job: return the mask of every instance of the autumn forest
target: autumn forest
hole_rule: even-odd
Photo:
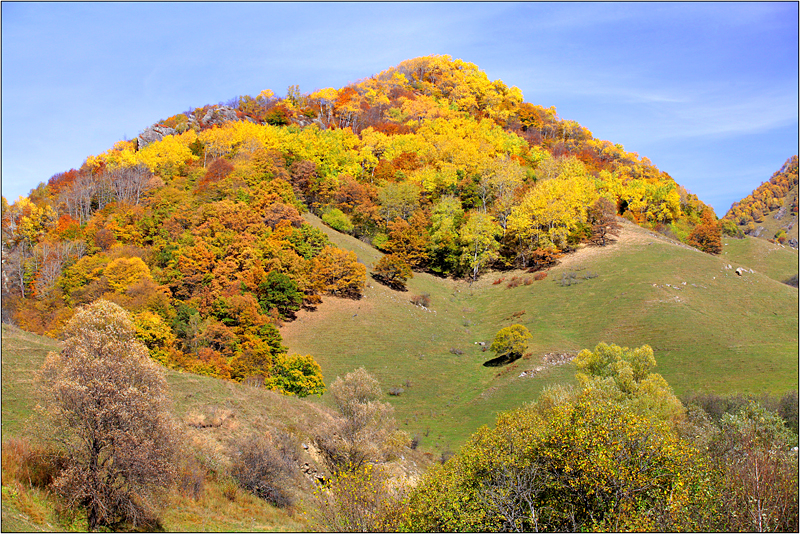
[[[334,229],[360,238],[388,254],[376,273],[394,283],[423,270],[447,276],[476,278],[488,268],[538,268],[583,241],[602,240],[616,214],[711,252],[718,251],[719,232],[711,209],[644,158],[608,141],[599,140],[575,121],[559,119],[555,109],[526,103],[518,89],[490,79],[474,65],[442,55],[411,59],[379,74],[338,90],[329,88],[304,95],[294,86],[281,98],[268,91],[168,117],[132,141],[121,141],[104,153],[88,157],[82,167],[57,174],[12,205],[3,204],[4,312],[25,329],[55,337],[77,307],[103,297],[133,312],[139,336],[157,360],[169,366],[235,380],[262,374],[271,385],[299,395],[318,391],[319,383],[288,384],[285,373],[299,368],[306,377],[317,376],[312,356],[286,356],[276,325],[302,307],[316,307],[326,295],[359,297],[368,273],[352,254],[331,246],[322,233],[305,224],[300,214],[309,210]]]

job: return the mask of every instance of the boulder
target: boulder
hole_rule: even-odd
[[[738,276],[742,276],[744,271],[746,270],[740,267],[735,270],[737,271],[735,271]]]

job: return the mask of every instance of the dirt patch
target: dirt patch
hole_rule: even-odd
[[[573,361],[577,354],[573,352],[559,353],[561,352],[553,352],[542,355],[541,359],[541,365],[521,372],[517,378],[529,378],[545,371],[550,368],[567,364]]]

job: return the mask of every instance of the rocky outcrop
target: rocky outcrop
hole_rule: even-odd
[[[154,142],[162,140],[164,136],[174,135],[178,132],[172,128],[155,125],[146,129],[143,133],[138,136],[137,141],[138,149],[141,149]]]
[[[200,123],[205,127],[208,127],[216,125],[221,125],[227,122],[239,120],[235,110],[228,106],[218,106],[207,111],[207,113],[200,119]]]

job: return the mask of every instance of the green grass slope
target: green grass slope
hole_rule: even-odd
[[[793,276],[798,275],[798,250],[762,239],[755,238],[746,235],[744,239],[739,239],[728,237],[723,237],[723,252],[720,257],[735,268],[739,266],[746,266],[767,276],[779,282],[785,282]]]
[[[726,267],[732,259],[704,254],[627,223],[617,244],[603,248],[584,248],[550,270],[546,279],[508,289],[507,281],[515,275],[524,280],[534,276],[526,273],[490,273],[474,284],[418,274],[408,282],[408,292],[393,291],[370,279],[362,300],[327,299],[316,311],[299,313],[297,320],[280,329],[291,352],[310,353],[320,362],[327,383],[360,365],[376,375],[385,387],[403,387],[403,394],[392,398],[401,427],[420,438],[422,449],[438,451],[457,448],[480,425],[493,423],[496,413],[531,400],[548,384],[573,381],[574,371],[571,365],[553,366],[534,374],[519,375],[540,366],[542,356],[549,353],[575,353],[603,341],[631,347],[649,344],[654,348],[660,371],[678,393],[688,390],[780,393],[797,388],[798,358],[798,291],[762,273],[760,267],[742,277]],[[531,355],[505,367],[484,367],[492,353],[482,351],[474,342],[490,342],[500,328],[518,322],[532,331]],[[380,254],[361,242],[323,227],[317,219],[308,218],[326,231],[337,246],[354,250],[368,267]],[[411,304],[410,297],[421,293],[429,293],[432,303],[428,310]]]

